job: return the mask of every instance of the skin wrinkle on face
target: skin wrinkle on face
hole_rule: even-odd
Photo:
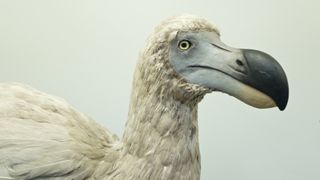
[[[268,108],[276,106],[276,102],[266,94],[242,82],[242,79],[250,78],[246,67],[248,66],[245,60],[240,61],[245,58],[244,57],[239,49],[229,47],[220,41],[219,35],[213,31],[209,32],[203,31],[197,32],[178,32],[174,39],[171,40],[170,46],[169,59],[172,66],[175,71],[186,79],[189,83],[202,85],[208,87],[212,90],[217,90],[231,95],[254,107],[263,108]],[[179,43],[185,40],[190,41],[191,45],[189,49],[181,50],[178,46]]]

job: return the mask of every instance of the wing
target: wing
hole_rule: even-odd
[[[91,120],[83,114],[76,111],[64,101],[21,84],[0,84],[0,179],[86,179],[92,177],[97,166],[102,163],[105,165],[104,170],[107,171],[109,166],[111,167],[118,155],[119,142],[117,137]]]

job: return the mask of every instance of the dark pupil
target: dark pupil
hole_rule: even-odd
[[[182,48],[186,48],[188,46],[186,42],[182,42],[181,46]]]

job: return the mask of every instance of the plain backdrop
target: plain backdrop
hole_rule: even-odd
[[[257,49],[267,52],[277,59],[286,71],[290,87],[290,99],[286,110],[282,112],[275,108],[266,110],[256,109],[245,104],[230,96],[220,93],[213,93],[206,96],[199,106],[200,141],[202,162],[202,180],[320,180],[320,80],[320,61],[319,57],[320,47],[320,1],[316,0],[233,0],[208,0],[204,1],[186,0],[136,1],[82,0],[0,0],[0,82],[16,81],[29,84],[43,91],[64,98],[79,110],[90,116],[121,137],[127,116],[132,77],[139,51],[143,48],[145,40],[159,22],[167,17],[183,13],[192,13],[206,18],[217,25],[221,31],[223,41],[230,46]]]

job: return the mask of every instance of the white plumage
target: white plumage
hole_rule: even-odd
[[[98,164],[103,163],[105,167],[109,166],[111,157],[116,158],[118,150],[117,146],[120,142],[109,132],[81,113],[76,111],[72,107],[62,100],[56,97],[51,96],[21,84],[13,84],[0,84],[0,173],[2,178],[6,177],[9,179],[20,179],[49,178],[59,177],[67,179],[84,179],[92,174],[97,168]],[[105,153],[110,153],[108,158],[105,157]]]
[[[150,37],[144,50],[141,54],[135,73],[129,115],[123,139],[119,140],[116,136],[83,114],[77,111],[62,99],[49,95],[22,84],[14,83],[8,83],[0,84],[0,179],[120,179],[118,180],[129,179],[135,180],[140,179],[187,179],[194,180],[200,178],[200,162],[198,144],[197,119],[197,103],[209,89],[189,84],[178,78],[172,78],[176,75],[172,69],[168,67],[168,47],[164,46],[172,32],[192,30],[215,30],[213,26],[204,19],[188,15],[184,15],[167,19],[158,26]],[[182,105],[180,101],[173,99],[169,94],[178,92],[178,87],[186,89],[182,94],[181,100],[191,102]]]

